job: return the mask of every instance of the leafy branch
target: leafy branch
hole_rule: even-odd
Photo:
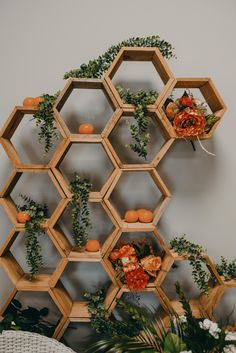
[[[204,256],[204,249],[199,245],[192,243],[187,240],[185,236],[180,237],[176,237],[170,241],[171,249],[175,251],[179,256],[186,256],[192,268],[192,273],[194,281],[198,287],[204,294],[208,294],[209,288],[208,283],[210,278],[210,274],[206,272],[204,268],[206,264],[206,260]]]
[[[70,203],[72,206],[72,218],[73,222],[72,226],[72,230],[75,243],[80,248],[84,246],[88,238],[88,231],[92,226],[90,219],[90,213],[88,205],[89,194],[92,188],[92,184],[87,179],[83,179],[77,174],[74,180],[70,182],[70,189],[72,193],[72,198]]]
[[[156,101],[158,94],[156,91],[152,90],[148,92],[141,90],[135,93],[129,89],[125,89],[119,86],[118,85],[117,90],[120,96],[124,103],[128,104],[132,104],[135,106],[134,115],[135,123],[130,123],[128,120],[127,123],[130,129],[132,139],[136,142],[125,145],[140,156],[139,157],[147,158],[147,146],[150,141],[150,135],[148,132],[148,128],[150,119],[148,116],[148,111],[147,106],[154,103]]]
[[[38,134],[40,143],[44,142],[44,150],[47,154],[52,147],[54,143],[54,140],[58,139],[58,133],[57,128],[55,124],[53,110],[53,106],[59,94],[59,92],[58,91],[55,95],[43,94],[42,96],[42,100],[39,104],[38,106],[38,110],[33,116],[33,117],[36,121],[36,126],[40,128],[40,130]]]
[[[96,59],[90,60],[88,64],[83,64],[77,69],[72,70],[64,74],[64,79],[68,79],[69,77],[82,78],[101,78],[108,69],[122,47],[154,47],[158,48],[164,57],[168,59],[175,57],[174,50],[171,44],[166,41],[160,39],[159,35],[143,37],[132,38],[125,40],[121,42],[116,45],[111,46],[105,53],[101,55]]]
[[[18,206],[18,210],[27,212],[31,216],[30,220],[26,222],[25,227],[25,241],[26,253],[27,253],[26,257],[27,263],[29,267],[30,273],[30,277],[33,278],[37,274],[39,270],[43,265],[43,261],[41,252],[42,250],[37,237],[46,233],[41,229],[41,224],[45,222],[47,216],[48,210],[47,206],[45,204],[41,204],[37,203],[30,198],[24,195],[19,195],[25,203],[23,206]]]
[[[216,268],[219,274],[224,277],[226,281],[233,280],[235,280],[236,278],[236,259],[232,260],[233,261],[228,261],[225,257],[221,256],[221,262],[217,264],[216,263]]]
[[[28,307],[24,309],[19,301],[15,299],[13,299],[4,314],[3,318],[0,322],[0,334],[4,330],[19,330],[33,332],[41,334],[51,338],[55,329],[56,325],[44,319],[49,314],[49,309],[45,307],[40,310],[33,307]]]

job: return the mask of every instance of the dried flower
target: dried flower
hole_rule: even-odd
[[[149,280],[149,276],[147,275],[142,267],[140,267],[132,271],[125,273],[125,278],[127,286],[132,290],[135,291],[143,290],[148,284]]]
[[[174,120],[173,124],[175,129],[178,136],[192,136],[202,134],[205,128],[206,122],[206,121],[204,117],[200,115],[199,114],[197,110],[193,109],[187,109],[185,110],[180,112],[176,114]]]
[[[156,275],[156,271],[158,271],[161,267],[162,260],[161,257],[152,255],[148,255],[150,256],[147,256],[142,259],[141,260],[141,265],[144,269],[146,271],[152,276],[155,277]]]

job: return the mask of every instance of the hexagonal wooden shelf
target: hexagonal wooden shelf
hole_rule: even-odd
[[[165,310],[175,309],[177,313],[181,314],[183,310],[179,302],[168,298],[161,286],[174,261],[185,259],[178,256],[170,250],[155,227],[171,198],[171,194],[155,169],[159,162],[177,137],[173,128],[162,108],[165,101],[174,88],[199,88],[213,112],[219,117],[219,121],[215,124],[208,134],[204,134],[199,138],[210,138],[218,125],[226,109],[225,105],[211,80],[207,78],[174,78],[165,60],[157,48],[141,48],[122,48],[106,73],[103,79],[69,79],[65,87],[57,99],[54,106],[54,113],[55,123],[62,137],[62,140],[53,157],[47,165],[37,164],[24,164],[11,141],[13,135],[25,115],[34,114],[38,108],[30,107],[16,107],[2,128],[0,135],[0,140],[14,168],[6,184],[0,194],[0,202],[11,222],[13,227],[0,249],[0,264],[6,272],[14,285],[14,289],[0,311],[1,316],[18,291],[37,291],[48,292],[60,311],[62,316],[54,334],[55,338],[60,339],[70,322],[82,322],[91,320],[86,303],[73,301],[60,280],[61,275],[69,262],[96,262],[101,264],[111,280],[112,284],[106,296],[105,304],[109,311],[116,306],[116,299],[129,290],[126,285],[118,281],[108,258],[117,241],[122,233],[135,232],[153,232],[164,252],[162,268],[154,282],[149,284],[145,291],[154,293]],[[73,144],[84,144],[82,143],[100,144],[113,166],[113,171],[99,191],[90,193],[89,202],[99,202],[113,224],[113,228],[99,252],[92,253],[74,248],[58,225],[58,220],[71,200],[71,193],[67,182],[59,169],[60,164]],[[131,61],[149,61],[153,64],[164,85],[155,103],[147,108],[155,116],[165,141],[163,146],[150,163],[125,164],[121,162],[108,138],[110,134],[123,114],[132,114],[134,106],[123,103],[111,80],[124,60]],[[51,217],[42,225],[59,253],[61,258],[53,274],[37,274],[35,281],[30,281],[10,251],[11,246],[19,233],[24,231],[24,225],[17,223],[16,219],[17,209],[10,195],[21,175],[26,172],[31,173],[47,173],[55,186],[61,198],[59,203]],[[154,219],[152,223],[128,223],[124,222],[109,199],[112,192],[121,176],[124,172],[148,172],[162,196],[154,211]],[[62,118],[60,112],[73,90],[73,89],[98,89],[103,91],[114,112],[101,133],[92,135],[72,134]],[[226,281],[218,274],[214,265],[206,254],[206,260],[208,268],[215,280],[208,297],[203,295],[197,300],[190,301],[195,315],[199,316],[203,307],[208,314],[220,299],[227,287],[236,287],[236,281]]]
[[[166,129],[169,133],[169,136],[175,138],[183,138],[177,135],[173,126],[170,121],[167,117],[163,108],[164,104],[166,100],[171,94],[174,89],[199,89],[205,100],[212,112],[218,119],[209,132],[199,135],[199,139],[210,139],[220,122],[226,110],[225,104],[213,82],[210,78],[177,78],[173,81],[172,81],[165,93],[159,105],[158,110],[161,115],[163,124],[165,125]],[[197,136],[183,137],[186,139],[197,139]]]

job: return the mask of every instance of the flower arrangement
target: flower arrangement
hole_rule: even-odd
[[[178,137],[185,137],[198,136],[204,133],[208,133],[211,129],[218,119],[216,115],[211,113],[208,113],[207,104],[193,96],[193,94],[189,91],[184,91],[183,95],[175,100],[171,97],[166,100],[164,107],[165,112],[167,116],[174,128]]]
[[[105,352],[110,353],[114,352],[125,353],[129,352],[136,353],[156,353],[236,353],[236,333],[228,327],[225,327],[213,321],[209,318],[203,317],[198,319],[194,317],[190,305],[178,283],[176,283],[176,291],[185,313],[182,317],[171,311],[167,316],[169,324],[165,326],[164,323],[160,317],[153,318],[155,314],[149,312],[144,314],[143,310],[137,308],[119,299],[118,306],[126,315],[126,319],[122,317],[122,319],[118,320],[111,316],[103,317],[102,323],[100,316],[95,328],[98,333],[103,333],[107,336],[99,340],[94,344],[90,345],[86,352],[91,353]],[[113,327],[122,327],[121,333],[110,329],[106,330],[106,327],[110,328]],[[95,306],[94,308],[95,301],[93,301],[92,320],[97,316]],[[133,330],[130,330],[131,321]],[[100,302],[95,302],[100,306]]]
[[[156,278],[157,272],[161,269],[162,261],[161,257],[156,255],[157,253],[152,245],[148,243],[146,239],[144,239],[136,243],[134,242],[125,244],[121,244],[116,248],[112,251],[109,257],[116,272],[119,279],[124,282],[128,286],[130,290],[134,291],[138,291],[142,290],[146,288],[149,282],[151,277]]]

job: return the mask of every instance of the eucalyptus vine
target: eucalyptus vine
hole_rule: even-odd
[[[149,123],[151,119],[148,115],[148,111],[147,106],[155,103],[158,96],[158,94],[156,91],[152,90],[148,92],[141,90],[137,91],[136,93],[131,91],[130,89],[126,89],[119,86],[118,85],[117,90],[120,96],[124,103],[134,105],[135,107],[133,115],[136,123],[130,123],[127,119],[127,123],[130,129],[132,139],[134,140],[134,143],[127,144],[126,146],[139,155],[137,156],[147,159],[147,147],[150,140],[150,135],[148,132]]]
[[[44,143],[44,149],[45,153],[48,153],[50,149],[51,149],[53,145],[55,140],[58,139],[58,134],[57,127],[55,124],[53,109],[53,106],[59,94],[59,92],[58,91],[55,95],[43,94],[42,96],[42,100],[39,104],[38,106],[38,110],[33,116],[36,122],[36,126],[39,127],[39,132],[38,134],[40,143]]]
[[[39,245],[38,237],[45,234],[45,233],[41,226],[45,221],[47,216],[48,210],[47,206],[45,204],[41,204],[37,203],[30,198],[24,195],[20,195],[21,199],[25,202],[23,206],[18,206],[18,209],[27,213],[30,215],[30,220],[27,221],[25,225],[25,240],[26,254],[27,252],[26,258],[28,266],[29,266],[30,278],[33,279],[35,275],[39,272],[39,269],[43,266],[42,249],[40,243]]]
[[[88,232],[92,225],[90,219],[90,212],[88,204],[89,194],[92,188],[92,185],[88,179],[83,179],[78,175],[76,175],[74,180],[70,182],[70,189],[72,194],[72,198],[70,203],[72,206],[72,218],[73,222],[72,227],[73,236],[75,243],[79,248],[83,247],[88,239]]]
[[[221,255],[220,261],[221,262],[216,264],[216,268],[218,272],[221,276],[224,276],[225,281],[234,280],[236,280],[236,258],[231,261],[222,256]]]

